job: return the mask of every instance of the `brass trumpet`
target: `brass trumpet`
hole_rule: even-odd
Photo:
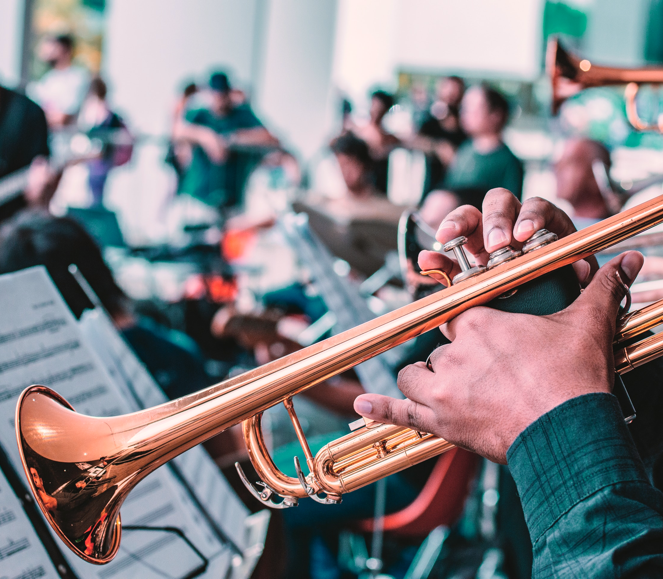
[[[299,498],[310,497],[328,504],[339,502],[342,495],[451,449],[454,445],[433,435],[391,425],[368,423],[323,448],[315,457],[311,453],[293,408],[291,397],[384,351],[435,328],[473,306],[482,305],[542,275],[579,260],[663,222],[663,196],[552,243],[551,236],[534,235],[523,255],[481,272],[450,287],[362,325],[212,387],[150,409],[123,416],[98,418],[77,414],[63,398],[47,387],[36,385],[25,390],[18,401],[15,420],[18,445],[29,485],[46,519],[69,548],[86,561],[99,564],[109,562],[119,549],[121,530],[119,508],[133,487],[156,468],[183,452],[241,421],[250,457],[262,481],[260,492],[249,485],[256,497],[268,504],[280,495],[282,501],[271,505],[280,508],[296,505]],[[276,469],[261,433],[261,413],[281,401],[285,404],[305,453],[309,474],[304,474],[297,463],[299,478],[289,477]],[[621,374],[663,353],[663,333],[624,348],[621,339],[631,338],[663,320],[663,303],[629,315],[623,320],[617,337],[616,368]],[[93,488],[71,500],[59,500],[60,489],[69,488],[85,476],[76,463],[92,465],[98,475]]]
[[[546,58],[546,68],[552,84],[552,113],[556,114],[564,101],[568,98],[587,88],[599,87],[603,86],[626,85],[625,94],[627,117],[634,128],[638,130],[656,130],[663,133],[663,116],[660,116],[656,124],[648,124],[640,118],[637,109],[636,98],[641,84],[658,84],[663,83],[663,67],[622,68],[597,65],[587,59],[583,59],[565,50],[556,38],[552,38],[548,43]]]

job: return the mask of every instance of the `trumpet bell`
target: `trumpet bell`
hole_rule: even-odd
[[[596,65],[588,59],[584,59],[573,54],[562,47],[557,38],[551,38],[548,43],[546,55],[546,67],[547,73],[551,80],[552,94],[552,114],[555,115],[564,101],[585,89],[596,87],[620,85],[627,85],[625,90],[626,110],[629,121],[636,130],[654,130],[663,131],[663,118],[655,124],[646,123],[639,117],[636,104],[636,99],[640,84],[663,84],[663,67],[651,67],[629,68],[602,66]]]
[[[123,459],[123,453],[116,445],[114,433],[104,419],[85,416],[74,412],[73,407],[63,398],[47,387],[36,385],[25,390],[18,401],[16,413],[16,429],[18,446],[28,482],[37,504],[52,527],[71,550],[90,563],[102,564],[111,560],[119,549],[121,534],[119,509],[137,474],[135,466]]]

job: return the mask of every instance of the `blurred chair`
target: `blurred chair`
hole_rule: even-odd
[[[461,449],[456,448],[440,456],[423,488],[416,499],[408,506],[400,511],[386,515],[383,520],[383,531],[402,537],[423,538],[439,526],[450,527],[457,521],[461,514],[468,494],[479,463],[479,456]],[[373,532],[375,519],[366,519],[358,525],[363,532]]]

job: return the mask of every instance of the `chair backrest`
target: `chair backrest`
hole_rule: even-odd
[[[408,506],[397,512],[384,516],[384,531],[407,537],[426,537],[436,526],[452,526],[460,516],[479,462],[479,456],[461,449],[456,448],[440,456],[418,497]],[[360,529],[365,532],[372,532],[374,519],[367,519],[360,522]]]

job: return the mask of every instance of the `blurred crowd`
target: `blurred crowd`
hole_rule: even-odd
[[[399,251],[399,223],[405,210],[414,211],[421,230],[434,245],[434,232],[448,213],[466,203],[481,209],[489,190],[503,187],[522,200],[525,166],[504,141],[511,110],[508,98],[486,82],[468,85],[460,76],[440,77],[431,96],[424,94],[408,135],[389,130],[387,120],[399,97],[381,89],[371,93],[368,118],[357,118],[349,101],[343,101],[338,129],[324,149],[342,179],[342,189],[331,194],[311,186],[311,172],[254,113],[247,93],[235,87],[226,72],[216,71],[203,81],[187,83],[173,107],[170,133],[163,138],[164,162],[172,169],[177,194],[205,207],[213,219],[183,224],[184,242],[151,247],[123,247],[124,258],[188,266],[187,275],[178,299],[132,297],[122,282],[122,263],[108,241],[107,223],[118,223],[104,203],[108,175],[131,162],[134,150],[146,136],[136,134],[108,100],[107,82],[74,63],[75,43],[70,35],[45,38],[38,52],[49,70],[22,93],[0,86],[0,273],[44,264],[76,317],[92,305],[68,269],[74,263],[94,290],[116,326],[170,398],[176,398],[295,351],[334,332],[325,322],[329,307],[295,246],[286,250],[295,265],[286,282],[265,291],[246,253],[261,247],[270,268],[287,269],[281,249],[288,244],[279,233],[283,214],[294,209],[308,214],[309,226],[338,260],[333,271],[360,294],[365,281],[385,278],[362,295],[378,313],[442,287],[421,274],[412,252],[401,255],[399,266],[390,268],[389,259]],[[337,561],[345,531],[360,532],[374,511],[374,486],[350,494],[344,504],[331,510],[310,501],[277,521],[287,530],[276,538],[270,576],[297,577],[342,577]],[[610,174],[610,152],[603,144],[584,138],[567,139],[553,167],[558,199],[565,201],[577,228],[592,224],[620,210],[624,201],[601,175]],[[356,418],[351,405],[364,386],[352,370],[307,391],[298,405],[305,430],[313,436],[312,451],[347,431],[346,423]],[[394,152],[402,149],[424,156],[425,170],[421,191],[413,191],[411,207],[393,203],[390,194]],[[88,206],[57,217],[48,210],[64,171],[73,164],[87,167]],[[396,513],[417,499],[432,474],[437,459],[390,478],[385,511]],[[509,577],[524,577],[531,548],[524,524],[512,523],[504,564]],[[236,459],[247,463],[238,431],[232,430],[207,443],[208,451],[226,471]],[[269,415],[277,465],[292,475],[292,435],[285,434],[284,412]],[[443,338],[420,339],[391,364],[393,375],[412,360],[424,360]],[[259,170],[264,171],[271,189],[288,190],[283,203],[266,195],[248,199],[247,182]],[[411,552],[411,536],[384,559],[395,566]],[[504,488],[502,500],[519,509],[512,490]],[[476,527],[466,525],[463,538],[480,535]],[[656,278],[657,260],[651,258],[648,273]]]

